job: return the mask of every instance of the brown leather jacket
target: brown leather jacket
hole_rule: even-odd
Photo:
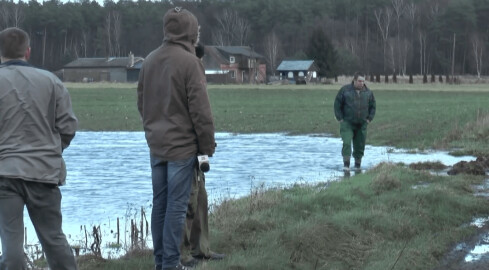
[[[214,153],[215,149],[214,127],[210,104],[206,87],[206,82],[203,64],[195,55],[194,43],[196,43],[198,34],[198,23],[193,14],[185,10],[172,9],[165,14],[164,20],[165,36],[163,44],[148,55],[143,64],[140,73],[137,92],[138,96],[138,109],[141,115],[147,141],[151,154],[168,161],[176,161],[200,154],[206,154],[210,156]]]

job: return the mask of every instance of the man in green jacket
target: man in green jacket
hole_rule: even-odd
[[[340,134],[343,142],[342,153],[345,171],[349,171],[352,152],[351,145],[353,140],[353,156],[355,160],[355,169],[360,171],[361,165],[361,161],[364,154],[365,145],[367,134],[367,126],[374,118],[376,110],[376,103],[374,95],[365,84],[365,78],[356,72],[351,84],[343,86],[339,91],[335,99],[334,106],[334,111],[336,119],[340,122]]]

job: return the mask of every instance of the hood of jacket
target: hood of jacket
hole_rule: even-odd
[[[199,27],[198,22],[196,17],[189,11],[185,9],[179,7],[175,7],[166,12],[164,19],[164,43],[172,43],[181,45],[188,51],[194,53],[195,49],[194,45],[198,43]]]

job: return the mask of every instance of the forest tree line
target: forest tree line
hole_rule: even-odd
[[[41,2],[33,1],[15,3],[11,0],[0,0],[0,29],[14,26],[22,28],[30,34],[32,51],[31,64],[50,70],[56,70],[74,59],[82,57],[110,57],[127,56],[131,51],[134,55],[144,57],[163,42],[163,16],[167,10],[175,6],[182,6],[195,14],[201,26],[201,40],[206,45],[250,46],[265,57],[268,72],[273,75],[279,63],[285,59],[315,59],[321,69],[320,74],[330,77],[359,71],[369,74],[472,74],[480,76],[488,73],[489,47],[489,0],[255,0],[147,1],[109,0],[101,4],[95,1],[84,0],[66,3],[56,0]]]

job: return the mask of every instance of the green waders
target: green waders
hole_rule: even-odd
[[[367,122],[361,123],[351,123],[347,121],[342,121],[340,124],[340,134],[343,142],[342,153],[343,159],[348,158],[352,156],[352,140],[353,142],[353,156],[355,160],[361,160],[364,155],[364,152],[367,134],[367,128],[368,124]]]
[[[208,208],[207,193],[205,187],[205,175],[196,167],[194,179],[192,183],[191,193],[186,216],[186,220],[182,244],[182,254],[187,260],[192,258],[192,256],[197,257],[209,257],[210,255],[209,233],[208,228]]]

